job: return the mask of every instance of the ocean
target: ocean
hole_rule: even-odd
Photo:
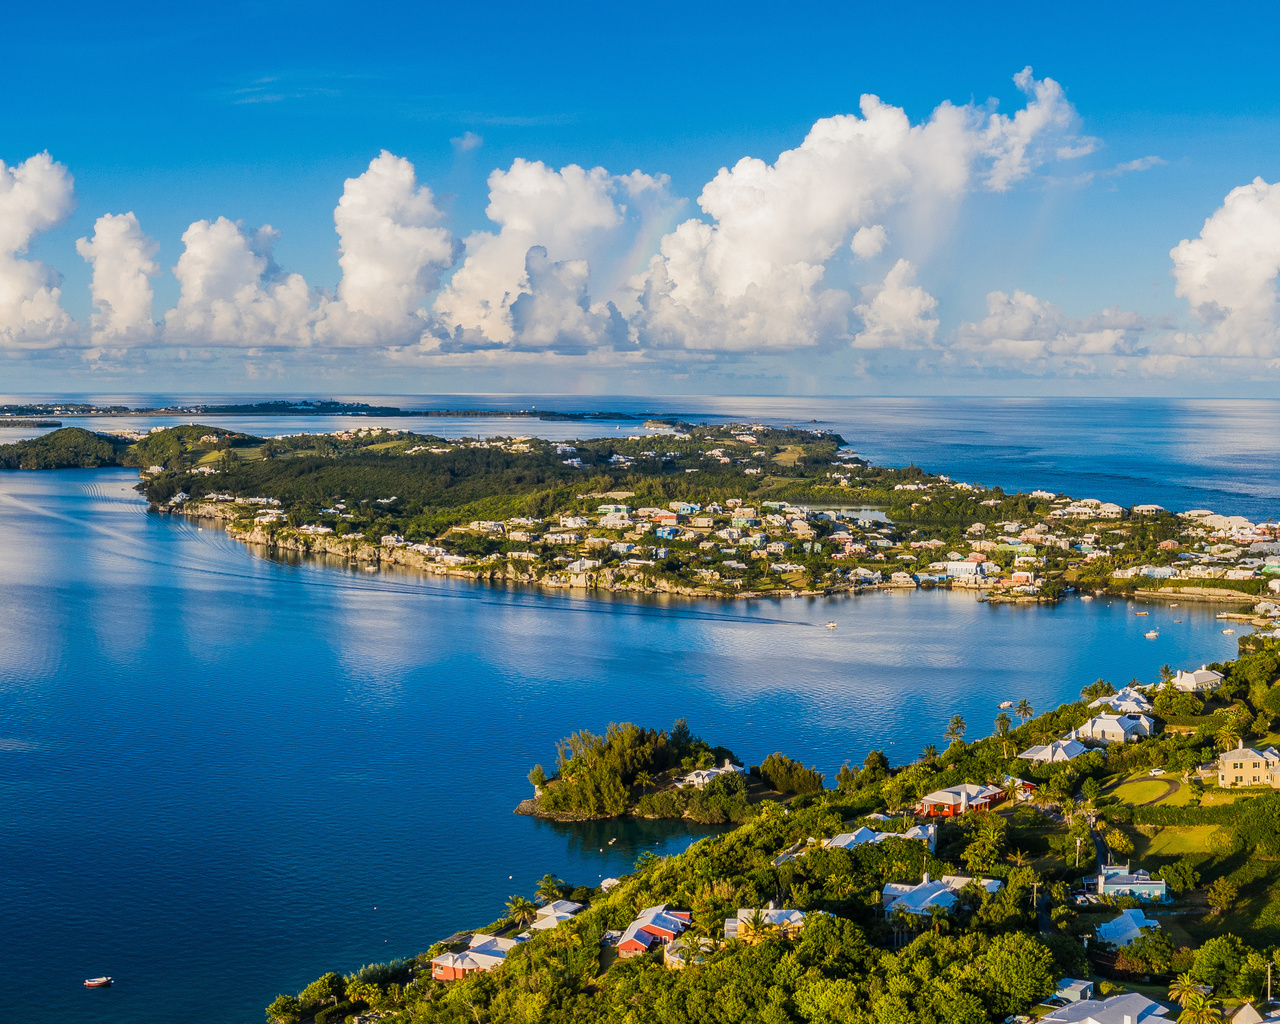
[[[1155,607],[1142,619],[1127,602],[1067,600],[1053,607],[981,605],[969,594],[938,591],[728,603],[594,598],[262,558],[214,529],[146,513],[129,470],[0,473],[0,880],[0,972],[8,984],[1,1020],[79,1022],[260,1024],[264,1004],[326,972],[416,953],[455,929],[485,924],[548,870],[578,885],[626,871],[642,850],[678,851],[696,834],[679,823],[558,825],[513,815],[531,765],[553,761],[556,738],[624,720],[665,728],[684,715],[695,732],[753,764],[777,749],[828,773],[879,748],[896,763],[912,760],[960,712],[976,737],[990,732],[998,700],[1027,698],[1039,710],[1070,698],[1094,679],[1153,681],[1161,664],[1187,668],[1234,655],[1236,637],[1223,635],[1211,609]],[[1220,414],[1114,412],[1092,436],[1058,403],[1034,403],[1019,434],[1012,405],[967,412],[947,402],[867,412],[843,399],[842,411],[808,403],[809,414],[881,463],[907,462],[1004,487],[1054,486],[1081,495],[1275,516],[1277,435],[1258,425],[1275,414],[1272,403],[1241,403]],[[743,419],[801,420],[796,406],[742,409]],[[549,428],[582,434],[581,424],[522,422],[522,434]],[[81,980],[103,973],[118,979],[112,990],[85,991]],[[730,415],[707,401],[699,415]],[[910,414],[914,428],[885,426]]]

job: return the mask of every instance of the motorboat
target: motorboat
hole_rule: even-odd
[[[87,988],[101,988],[110,987],[113,981],[112,977],[106,976],[93,978],[84,980],[84,986]]]
[[[1228,628],[1221,630],[1222,634],[1227,635],[1234,635],[1236,631],[1233,629]]]
[[[827,629],[833,630],[837,628],[837,623],[834,621],[829,621],[825,624]]]
[[[998,703],[998,709],[1005,710],[1013,707],[1013,702],[1010,700],[1006,700]]]
[[[1134,613],[1137,616],[1146,616],[1150,613],[1147,611],[1138,611]]]
[[[1159,633],[1158,629],[1154,629],[1144,633],[1144,637],[1148,639],[1155,639],[1159,637]]]

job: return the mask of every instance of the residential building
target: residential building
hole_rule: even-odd
[[[736,917],[726,919],[724,927],[726,939],[736,939],[750,944],[772,934],[786,938],[796,938],[803,928],[806,915],[797,909],[775,908],[771,906],[762,909],[740,907]],[[763,935],[756,935],[754,921],[758,914],[762,924],[770,930]]]
[[[1181,669],[1175,676],[1173,684],[1177,689],[1183,692],[1198,692],[1215,690],[1219,687],[1223,679],[1223,675],[1202,665],[1201,669],[1188,672]]]
[[[1109,864],[1102,866],[1097,879],[1096,890],[1099,895],[1122,896],[1131,896],[1147,899],[1165,899],[1167,886],[1163,879],[1153,879],[1146,870],[1138,869],[1131,872],[1129,863],[1123,865]]]
[[[1006,793],[999,787],[966,783],[927,794],[921,800],[918,813],[927,816],[953,816],[964,813],[972,809],[984,810],[1004,799]]]
[[[834,848],[849,849],[869,843],[879,843],[890,839],[899,838],[920,841],[924,843],[929,851],[934,852],[937,833],[937,825],[932,823],[916,825],[902,833],[878,832],[864,826],[851,833],[842,833],[823,841],[822,846],[826,848]]]
[[[658,945],[664,946],[688,928],[691,918],[691,912],[669,909],[666,903],[642,911],[628,926],[617,944],[619,958],[628,958],[643,954]]]
[[[1145,715],[1137,714],[1114,715],[1105,713],[1095,717],[1069,733],[1069,738],[1079,741],[1089,740],[1104,743],[1120,743],[1135,742],[1152,734],[1154,730],[1154,721]]]
[[[894,906],[914,915],[928,916],[931,906],[938,906],[948,911],[958,903],[958,894],[964,887],[975,879],[969,876],[945,876],[936,881],[930,879],[929,873],[925,872],[921,883],[916,885],[887,883],[882,890],[882,903],[886,916]],[[994,893],[1002,887],[1002,881],[990,879],[977,879],[978,884],[988,892]]]
[[[1034,746],[1017,755],[1019,758],[1037,762],[1066,762],[1087,752],[1088,748],[1081,743],[1073,739],[1055,741],[1047,745]]]
[[[1242,744],[1235,749],[1221,753],[1217,763],[1218,784],[1222,788],[1237,788],[1251,786],[1269,785],[1280,789],[1280,754],[1273,746],[1261,751],[1251,748],[1245,748]]]
[[[1141,909],[1130,909],[1122,911],[1116,919],[1097,926],[1095,933],[1098,940],[1110,943],[1116,946],[1127,946],[1142,935],[1144,928],[1159,928],[1158,922],[1146,917]]]
[[[534,922],[529,926],[531,930],[548,930],[556,927],[565,921],[569,920],[584,909],[582,904],[566,900],[556,900],[538,908]]]
[[[1089,704],[1090,708],[1108,707],[1117,713],[1144,714],[1150,715],[1153,709],[1150,699],[1140,689],[1127,686],[1113,694],[1097,698]]]
[[[445,953],[431,960],[433,980],[454,981],[480,971],[490,971],[504,962],[506,954],[517,945],[519,940],[503,938],[477,933],[471,937],[468,949],[457,953]]]
[[[1040,1019],[1040,1024],[1141,1024],[1146,1021],[1158,1024],[1168,1020],[1165,1006],[1137,993],[1128,993],[1101,1000],[1082,1000],[1051,1011]]]
[[[746,775],[745,766],[734,765],[727,757],[722,766],[695,770],[677,783],[677,788],[684,788],[693,787],[701,790],[716,777],[725,774],[735,773]]]
[[[1092,981],[1069,978],[1062,978],[1058,983],[1058,987],[1054,996],[1069,1003],[1093,999],[1094,993],[1094,986]]]

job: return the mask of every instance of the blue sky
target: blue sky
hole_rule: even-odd
[[[1082,5],[1045,15],[1021,5],[915,5],[904,15],[885,5],[555,5],[257,5],[77,5],[9,10],[0,43],[8,96],[0,108],[0,216],[19,226],[0,232],[0,297],[0,361],[9,391],[63,389],[544,391],[780,393],[1272,393],[1280,369],[1275,287],[1280,260],[1280,191],[1246,185],[1280,179],[1280,93],[1274,79],[1278,14],[1270,6]],[[945,102],[966,111],[964,128],[927,144],[855,141],[829,160],[804,145],[816,121],[859,114],[862,94],[874,94],[919,127]],[[709,182],[747,156],[763,163],[731,175],[713,212],[698,202]],[[1035,105],[1046,125],[1026,134],[992,120]],[[508,227],[486,218],[494,170],[502,172]],[[349,184],[352,212],[344,235],[335,232],[335,207]],[[673,257],[677,228],[693,220],[710,226],[710,241],[687,234]],[[770,170],[785,151],[799,152],[790,174]],[[861,255],[849,250],[858,228],[868,229]],[[183,243],[189,226],[214,225]],[[1169,250],[1190,241],[1176,266]],[[54,163],[23,165],[45,151]]]

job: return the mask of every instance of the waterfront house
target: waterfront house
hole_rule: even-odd
[[[775,908],[771,905],[764,909],[740,908],[736,917],[726,919],[724,927],[726,939],[737,939],[751,945],[772,933],[782,938],[795,939],[803,929],[805,914],[796,909]],[[760,915],[761,923],[770,930],[758,936],[754,932],[756,915]]]
[[[1004,799],[1005,794],[1002,788],[995,786],[985,786],[969,783],[965,783],[927,794],[923,797],[919,806],[918,813],[927,816],[953,816],[964,813],[972,809],[985,810]]]
[[[1183,692],[1191,693],[1214,690],[1219,687],[1223,679],[1223,675],[1202,665],[1201,669],[1188,672],[1180,669],[1173,681],[1174,687]]]
[[[504,962],[506,954],[518,944],[518,940],[497,937],[477,932],[471,938],[468,949],[457,953],[446,953],[432,959],[432,979],[442,981],[454,981],[480,971],[490,971]]]
[[[1123,911],[1116,919],[1097,926],[1095,933],[1097,939],[1121,947],[1129,945],[1143,934],[1144,929],[1159,927],[1158,922],[1146,917],[1141,909],[1129,909]]]
[[[1137,714],[1128,714],[1120,715],[1104,713],[1093,718],[1069,733],[1069,738],[1079,741],[1091,741],[1105,743],[1121,743],[1134,742],[1152,735],[1154,728],[1154,721],[1145,715]]]
[[[970,876],[944,876],[939,880],[931,880],[929,873],[925,871],[921,883],[915,885],[892,883],[886,884],[882,891],[882,905],[887,916],[893,907],[899,908],[898,912],[905,912],[920,916],[928,916],[932,906],[938,906],[946,910],[952,909],[958,902],[958,894],[966,885],[976,880]],[[977,879],[977,884],[990,893],[996,893],[1002,886],[1002,881],[991,879]]]
[[[1069,761],[1087,752],[1089,749],[1075,739],[1055,741],[1047,745],[1034,746],[1019,754],[1018,758],[1038,762],[1054,763]]]
[[[534,922],[529,926],[531,930],[546,930],[554,928],[565,921],[569,920],[584,909],[582,904],[566,900],[556,900],[538,908]]]
[[[1131,872],[1129,863],[1120,865],[1111,864],[1103,865],[1097,878],[1096,890],[1099,895],[1120,896],[1130,896],[1146,899],[1165,899],[1167,892],[1167,885],[1163,879],[1154,879],[1145,870],[1137,869]]]
[[[735,765],[727,757],[722,766],[695,770],[677,783],[677,788],[685,788],[692,787],[701,790],[715,778],[721,775],[733,773],[746,775],[746,770],[743,766]]]
[[[1218,783],[1221,788],[1236,788],[1252,786],[1270,785],[1274,788],[1280,788],[1280,754],[1273,746],[1260,751],[1240,744],[1237,748],[1220,754],[1217,764]]]
[[[691,912],[669,909],[667,903],[644,909],[628,926],[617,944],[619,958],[628,958],[643,954],[658,945],[664,946],[688,928],[691,920]]]
[[[1151,702],[1144,692],[1134,687],[1126,686],[1113,694],[1097,698],[1088,705],[1091,708],[1108,707],[1118,713],[1150,714],[1153,709]]]
[[[1101,1000],[1090,999],[1071,1003],[1064,1007],[1054,1009],[1040,1019],[1040,1024],[1142,1024],[1147,1021],[1156,1024],[1167,1021],[1167,1008],[1163,1005],[1137,993],[1128,993]]]

